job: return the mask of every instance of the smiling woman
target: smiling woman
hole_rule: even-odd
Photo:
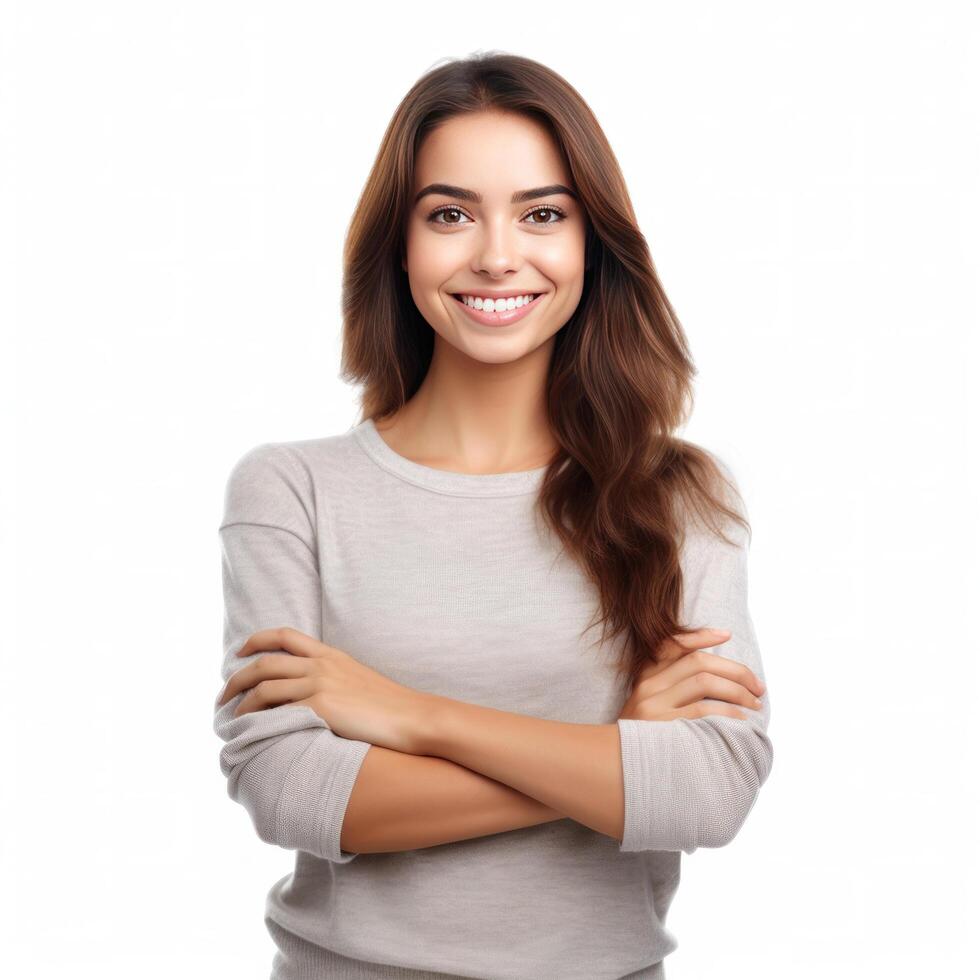
[[[587,218],[577,200],[569,167],[544,124],[527,116],[489,108],[451,117],[429,132],[414,161],[416,190],[405,230],[405,247],[401,262],[417,309],[444,345],[480,365],[518,362],[539,375],[545,368],[557,333],[573,315],[583,293]],[[444,179],[455,175],[466,175],[466,187]]]
[[[747,598],[748,519],[734,475],[717,456],[675,435],[690,406],[693,367],[682,330],[654,269],[611,149],[588,106],[564,79],[531,59],[491,53],[448,63],[420,78],[396,109],[350,226],[344,254],[343,378],[363,387],[363,419],[347,432],[308,440],[261,444],[240,458],[228,479],[220,532],[225,602],[224,691],[214,706],[229,794],[247,810],[261,839],[295,851],[295,868],[268,892],[265,922],[277,945],[272,980],[321,977],[653,979],[677,944],[664,922],[679,882],[680,854],[730,843],[747,817],[772,766],[768,697]]]

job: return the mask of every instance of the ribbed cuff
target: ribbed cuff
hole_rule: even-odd
[[[625,806],[623,839],[619,848],[620,852],[633,852],[646,849],[646,836],[657,812],[652,791],[657,782],[653,772],[649,769],[647,760],[650,754],[642,751],[640,725],[650,723],[635,719],[618,719],[623,773],[624,797]]]
[[[338,863],[348,863],[357,856],[357,852],[341,851],[340,836],[348,801],[363,760],[371,746],[369,742],[345,739],[328,729],[316,732],[309,745],[294,762],[284,783],[276,820],[292,826],[280,827],[280,839],[299,841],[299,847],[321,858]]]

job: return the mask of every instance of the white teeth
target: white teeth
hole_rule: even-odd
[[[494,299],[462,294],[462,301],[475,309],[500,312],[506,310],[511,310],[528,304],[534,299],[536,294],[528,294],[520,296]]]

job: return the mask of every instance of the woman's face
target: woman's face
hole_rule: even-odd
[[[568,321],[579,303],[583,288],[587,216],[575,197],[557,189],[556,184],[574,192],[569,172],[545,127],[518,114],[487,111],[451,118],[427,136],[417,154],[414,198],[406,228],[406,256],[403,260],[415,304],[440,338],[472,358],[489,364],[514,361],[541,347]],[[523,297],[541,294],[523,315],[512,298],[500,312],[498,297]],[[461,296],[495,301],[493,311],[469,310],[461,303]],[[499,318],[497,323],[481,322],[486,316]],[[531,189],[537,193],[514,200]],[[431,191],[433,185],[449,185]]]

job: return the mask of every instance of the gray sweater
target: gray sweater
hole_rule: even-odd
[[[664,920],[679,883],[680,854],[730,843],[749,813],[772,766],[768,690],[758,711],[743,707],[747,720],[722,716],[666,721],[618,720],[625,801],[623,842],[568,819],[412,851],[357,854],[340,850],[340,832],[348,799],[370,743],[340,737],[307,705],[286,705],[233,717],[244,692],[215,710],[214,729],[222,741],[220,763],[230,797],[245,808],[261,840],[295,852],[294,870],[275,883],[266,897],[265,925],[276,943],[273,980],[324,977],[458,977],[573,980],[664,977],[662,960],[678,946]],[[402,684],[453,699],[558,721],[597,724],[615,723],[627,695],[611,669],[624,637],[596,646],[598,626],[581,635],[595,611],[597,595],[583,573],[533,521],[532,506],[545,469],[480,476],[427,468],[394,452],[369,419],[336,436],[258,445],[237,461],[227,481],[220,535],[224,599],[223,680],[251,661],[232,654],[259,629],[288,625],[325,641]],[[690,533],[682,550],[684,623],[729,629],[733,636],[712,652],[746,663],[765,681],[747,602],[748,535],[736,527],[737,548],[706,532]]]

